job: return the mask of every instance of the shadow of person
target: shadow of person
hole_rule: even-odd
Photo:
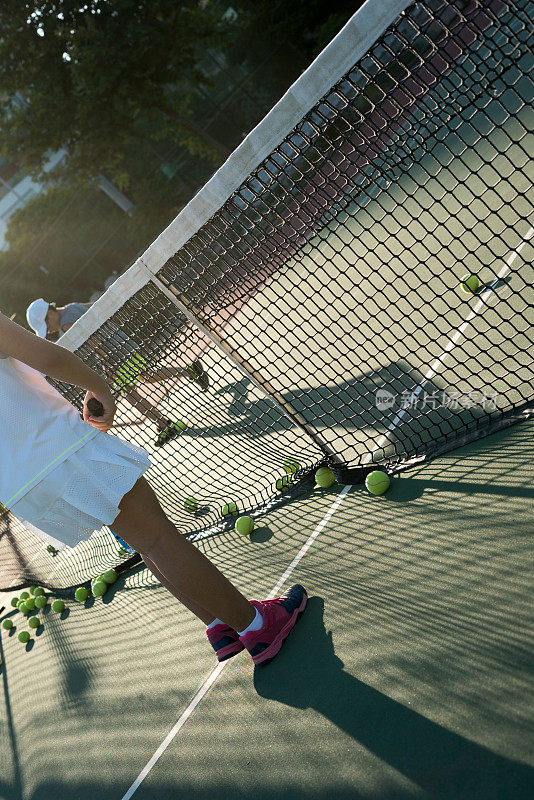
[[[216,391],[216,394],[230,394],[232,398],[227,408],[227,413],[234,416],[243,414],[247,410],[248,392],[251,383],[249,379],[244,377],[233,383],[227,385]]]
[[[260,696],[297,708],[313,708],[380,758],[435,797],[444,800],[529,800],[533,797],[534,769],[499,755],[445,728],[360,681],[344,670],[344,665],[334,652],[331,632],[326,632],[323,621],[323,600],[312,598],[294,633],[285,644],[281,655],[267,666],[255,668],[253,685]],[[313,654],[307,659],[305,653]]]

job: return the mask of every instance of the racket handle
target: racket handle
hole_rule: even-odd
[[[87,406],[88,410],[91,415],[96,418],[103,416],[104,410],[102,403],[95,398],[92,398],[88,401]]]

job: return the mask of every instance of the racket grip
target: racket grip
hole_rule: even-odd
[[[95,398],[91,398],[87,404],[87,408],[92,417],[98,418],[104,415],[104,409],[102,403]]]

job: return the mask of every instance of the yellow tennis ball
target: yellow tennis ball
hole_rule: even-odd
[[[236,532],[243,536],[250,535],[254,529],[254,520],[249,516],[242,516],[235,522],[235,528]]]
[[[103,581],[98,580],[92,583],[92,592],[95,597],[103,596],[106,592],[109,586]]]
[[[190,513],[193,513],[198,510],[199,505],[197,499],[193,497],[190,497],[185,500],[183,505],[184,509]]]
[[[285,492],[291,484],[291,477],[288,473],[276,480],[275,489],[280,492]]]
[[[283,462],[283,466],[284,470],[287,474],[292,474],[298,471],[301,467],[300,463],[296,459],[289,457]]]
[[[335,477],[333,471],[328,467],[321,467],[316,471],[315,476],[315,480],[318,485],[323,488],[328,488],[332,486],[335,482]]]
[[[465,274],[461,279],[461,287],[464,292],[468,294],[476,293],[480,286],[480,282],[477,276],[470,274]]]
[[[118,579],[118,574],[115,569],[111,568],[104,572],[102,576],[102,580],[109,585],[114,583]]]
[[[221,515],[223,518],[235,515],[239,512],[238,506],[236,502],[229,502],[222,507],[221,511]]]
[[[386,492],[390,485],[390,478],[384,471],[376,470],[367,475],[365,483],[366,487],[372,494],[381,495]]]

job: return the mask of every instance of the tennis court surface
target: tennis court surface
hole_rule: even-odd
[[[73,549],[52,553],[32,531],[5,512],[0,533],[0,584],[5,612],[19,628],[3,634],[2,798],[146,798],[424,798],[517,800],[534,796],[530,678],[532,671],[532,481],[534,221],[533,170],[532,0],[411,3],[369,0],[169,227],[62,338],[63,344],[106,375],[118,398],[115,435],[147,448],[152,464],[146,475],[170,518],[249,596],[261,598],[299,581],[310,593],[309,607],[276,662],[256,672],[243,654],[218,667],[200,624],[147,571],[137,554],[124,552],[106,527]],[[24,619],[9,601],[31,583],[67,600],[61,617],[46,606],[27,646],[16,639]],[[74,591],[111,566],[121,575],[103,597],[74,603]],[[364,479],[377,468],[391,477],[390,491],[378,498],[365,490]],[[337,482],[327,490],[314,485],[316,469],[331,467]],[[257,527],[248,539],[233,528],[241,513],[253,516]],[[175,435],[158,442],[157,415],[173,422]],[[56,382],[56,387],[80,408],[82,391]]]
[[[532,425],[528,422],[452,452],[395,479],[388,494],[378,499],[357,486],[345,495],[289,578],[309,589],[309,607],[277,660],[256,672],[244,654],[232,658],[132,794],[126,795],[216,666],[200,624],[142,569],[120,578],[118,587],[89,609],[70,602],[68,618],[58,619],[50,610],[44,617],[45,628],[29,651],[12,636],[3,636],[2,798],[76,799],[96,794],[103,800],[122,798],[324,798],[531,798],[533,781],[530,696],[532,607],[528,600],[532,571]],[[341,491],[339,487],[320,490],[271,513],[248,540],[231,533],[201,542],[207,553],[247,592],[266,596],[330,511]]]

